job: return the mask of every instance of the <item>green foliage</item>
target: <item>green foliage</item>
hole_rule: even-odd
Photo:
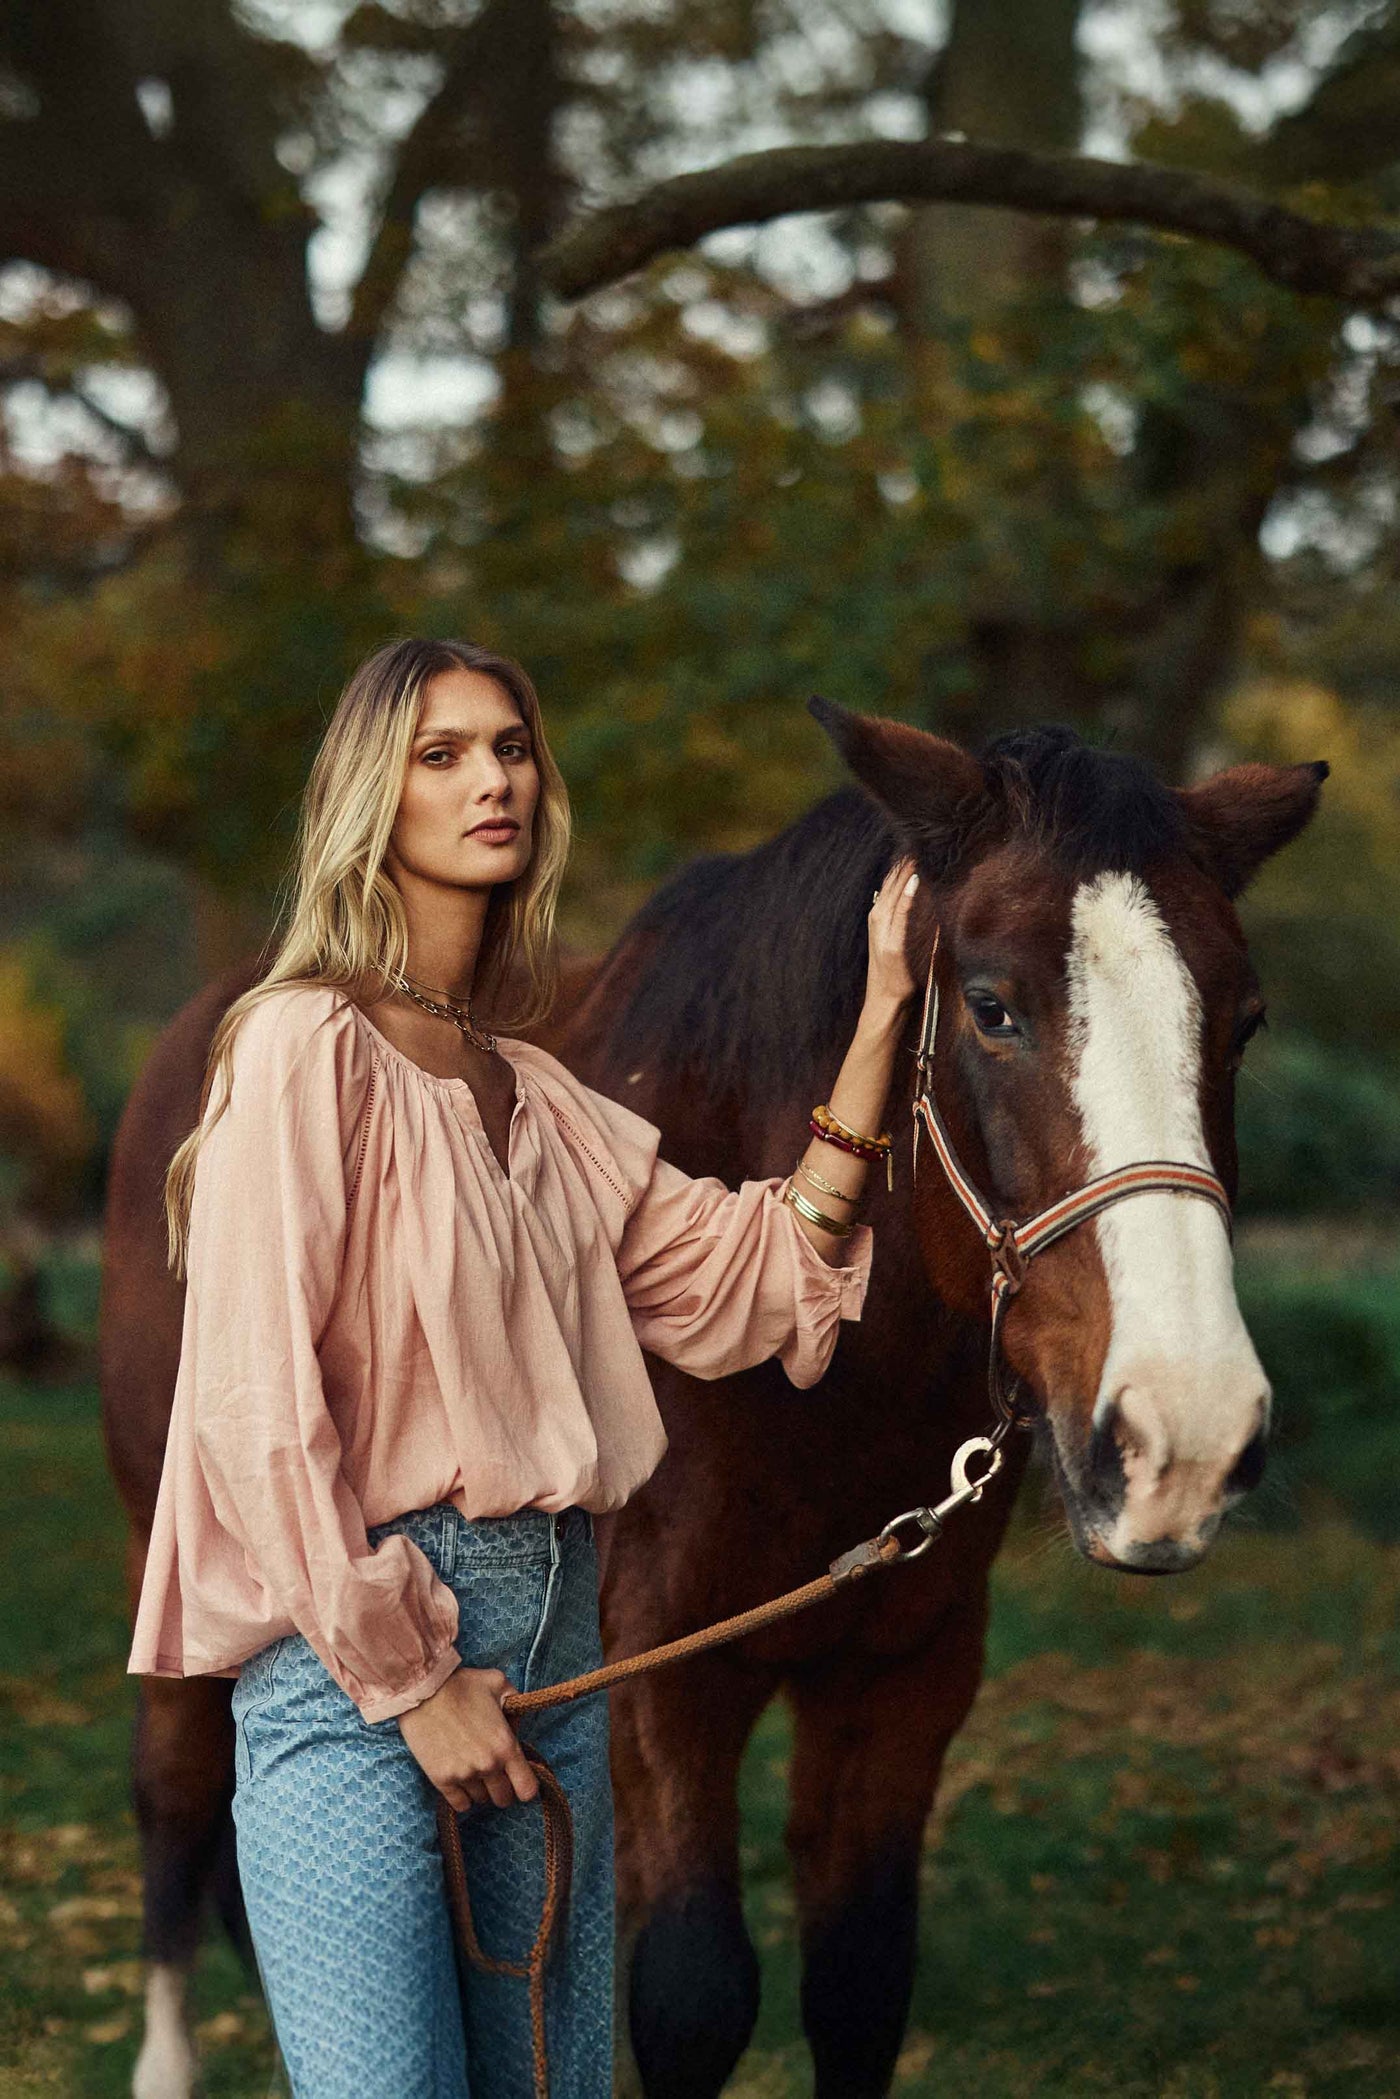
[[[1400,1085],[1360,1051],[1337,1049],[1300,1035],[1263,1036],[1250,1047],[1237,1087],[1237,1124],[1241,1165],[1241,1209],[1246,1213],[1297,1215],[1349,1211],[1368,1215],[1400,1208]]]
[[[1290,1525],[1309,1504],[1328,1498],[1379,1539],[1400,1540],[1400,1291],[1394,1271],[1351,1276],[1243,1265],[1240,1278],[1240,1301],[1248,1325],[1275,1390],[1276,1415],[1267,1482],[1257,1498],[1261,1515]]]
[[[639,883],[696,849],[748,844],[797,812],[835,775],[801,706],[809,690],[976,740],[1015,717],[1068,715],[1084,730],[1175,756],[1179,733],[1153,652],[1163,575],[1216,567],[1236,509],[1262,500],[1331,343],[1332,316],[1269,291],[1240,263],[1119,236],[1092,251],[1103,282],[1093,305],[1030,297],[1000,319],[915,351],[897,328],[867,313],[811,339],[783,326],[780,301],[752,275],[689,259],[568,317],[541,372],[521,373],[477,440],[423,485],[379,475],[378,500],[416,537],[420,576],[442,581],[417,614],[519,652],[536,673],[589,843],[615,874]]]

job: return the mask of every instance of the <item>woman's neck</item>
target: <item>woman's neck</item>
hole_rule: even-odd
[[[424,881],[401,869],[394,871],[408,924],[408,976],[423,989],[444,992],[456,999],[470,998],[478,963],[490,890],[462,890]]]

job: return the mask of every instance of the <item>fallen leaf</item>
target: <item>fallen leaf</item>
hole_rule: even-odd
[[[83,1988],[89,1995],[118,1990],[132,1996],[139,1996],[144,1988],[142,1964],[139,1960],[126,1960],[86,1968],[82,1973]]]
[[[124,2038],[129,2031],[131,2023],[129,2015],[123,2014],[118,2017],[88,2025],[84,2029],[85,2038],[95,2043],[107,2044]]]
[[[194,2030],[198,2040],[219,2043],[228,2042],[243,2036],[247,2030],[246,2022],[236,2011],[225,2010],[198,2024]]]

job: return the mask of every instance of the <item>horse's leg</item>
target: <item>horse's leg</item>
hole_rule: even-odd
[[[188,2099],[196,2081],[196,2057],[185,2008],[187,1982],[198,1948],[208,1897],[213,1893],[224,1922],[250,1970],[254,1967],[232,1849],[233,1732],[229,1708],[232,1680],[196,1677],[187,1679],[146,1678],[141,1681],[133,1743],[133,1787],[143,1865],[143,1954],[146,1964],[144,2037],[133,2075],[134,2099]]]
[[[795,1721],[788,1845],[794,1868],[803,1960],[802,2019],[814,2059],[816,2099],[877,2099],[887,2091],[906,2024],[916,1955],[919,1867],[924,1828],[947,1747],[968,1713],[981,1672],[984,1614],[976,1605],[943,1624],[933,1642],[910,1656],[859,1655],[818,1665],[790,1687]]]
[[[759,2000],[759,1968],[742,1914],[737,1786],[739,1766],[751,1728],[776,1687],[776,1675],[723,1655],[690,1662],[680,1673],[637,1682],[613,1702],[613,1767],[618,1806],[619,1903],[624,1930],[630,1938],[628,1990],[632,2050],[646,2099],[715,2099],[752,2036]]]

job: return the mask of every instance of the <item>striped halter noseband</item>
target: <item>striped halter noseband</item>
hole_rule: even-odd
[[[980,1235],[991,1258],[991,1330],[988,1377],[989,1395],[999,1421],[994,1441],[999,1443],[1012,1426],[1029,1426],[1032,1416],[1014,1392],[1005,1390],[1001,1370],[1001,1330],[1007,1304],[1022,1287],[1028,1262],[1059,1238],[1119,1201],[1141,1193],[1165,1192],[1206,1199],[1218,1210],[1230,1232],[1232,1211],[1223,1183],[1206,1168],[1175,1161],[1143,1160],[1098,1177],[1025,1220],[998,1219],[958,1158],[932,1093],[939,1008],[936,974],[940,929],[935,929],[923,1010],[918,1059],[918,1082],[913,1103],[914,1129],[913,1166],[916,1179],[920,1129],[925,1130],[952,1188]]]

